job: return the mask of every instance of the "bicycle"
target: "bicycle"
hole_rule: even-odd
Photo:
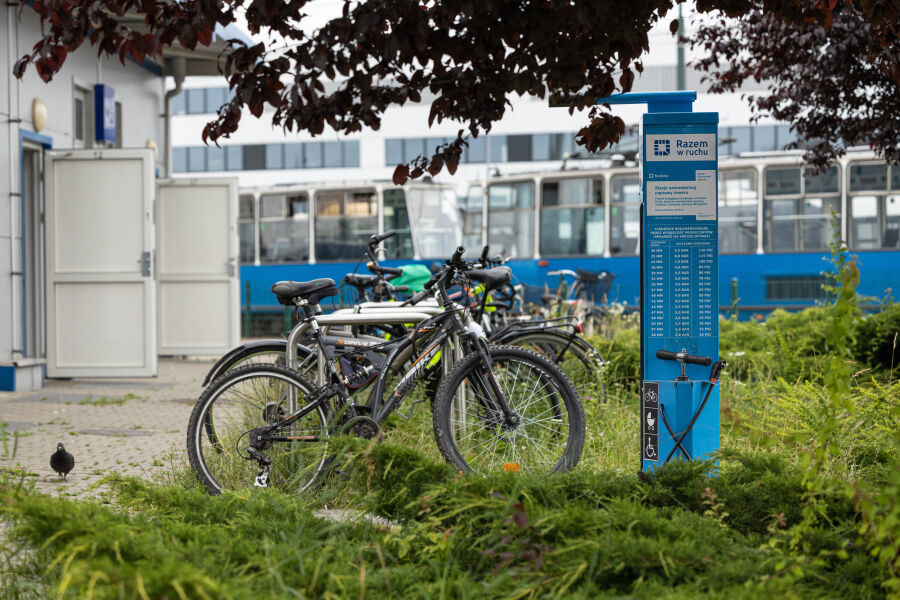
[[[544,472],[566,471],[577,464],[584,444],[585,426],[582,405],[568,377],[555,364],[527,349],[490,345],[466,309],[449,299],[447,289],[457,277],[490,280],[496,273],[473,271],[462,258],[463,248],[459,247],[442,271],[428,282],[444,311],[418,324],[409,335],[387,341],[324,335],[317,321],[321,299],[338,293],[333,280],[325,279],[301,283],[281,282],[271,286],[280,303],[297,307],[328,373],[328,382],[318,386],[296,371],[277,365],[252,365],[224,373],[207,386],[193,409],[186,436],[190,463],[210,493],[239,488],[277,486],[291,490],[305,491],[319,478],[329,460],[328,439],[339,432],[370,438],[380,435],[381,426],[409,395],[432,358],[441,351],[446,369],[431,408],[436,443],[444,459],[463,471],[490,472],[494,470]],[[393,367],[416,356],[391,392],[385,386]],[[367,405],[355,402],[356,390],[373,385]],[[448,357],[455,352],[463,357],[451,366]],[[351,363],[349,373],[335,365]]]

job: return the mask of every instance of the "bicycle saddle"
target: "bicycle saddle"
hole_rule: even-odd
[[[502,266],[489,269],[472,270],[467,273],[469,278],[483,284],[487,292],[495,289],[507,283],[511,280],[512,273],[509,267]]]
[[[359,288],[365,288],[374,286],[377,281],[378,277],[375,275],[355,273],[349,273],[345,276],[344,280],[347,284]]]
[[[275,283],[271,286],[271,290],[276,296],[279,302],[284,305],[293,305],[296,298],[306,299],[312,305],[318,304],[322,299],[339,294],[338,290],[333,279],[327,278],[322,278],[305,282],[283,281]]]

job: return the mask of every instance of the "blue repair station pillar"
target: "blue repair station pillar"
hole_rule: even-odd
[[[717,376],[724,363],[718,362],[718,328],[717,135],[718,113],[694,113],[691,108],[697,93],[689,91],[617,95],[597,101],[610,104],[648,104],[648,111],[642,118],[641,296],[641,472],[648,472],[672,459],[701,459],[720,448],[719,402]]]

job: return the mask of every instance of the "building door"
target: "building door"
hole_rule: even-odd
[[[23,357],[28,358],[41,358],[45,357],[44,302],[44,259],[43,184],[42,177],[43,149],[38,145],[25,144],[23,148],[22,158],[23,190],[22,207],[23,237],[22,241],[23,285]]]
[[[155,197],[154,155],[151,149],[47,151],[45,155],[46,218],[47,375],[53,377],[152,376],[157,370],[156,290],[152,260],[155,244],[153,205]]]
[[[160,182],[158,186],[158,233],[159,333],[159,353],[164,355],[223,354],[240,343],[240,306],[237,264],[238,248],[237,221],[237,179],[183,179]]]

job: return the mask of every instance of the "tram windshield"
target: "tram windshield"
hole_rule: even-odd
[[[462,238],[462,228],[460,215],[457,208],[456,195],[452,189],[414,187],[406,190],[409,221],[413,222],[419,257],[425,258],[440,258],[450,256]],[[384,228],[388,229],[387,219]]]

